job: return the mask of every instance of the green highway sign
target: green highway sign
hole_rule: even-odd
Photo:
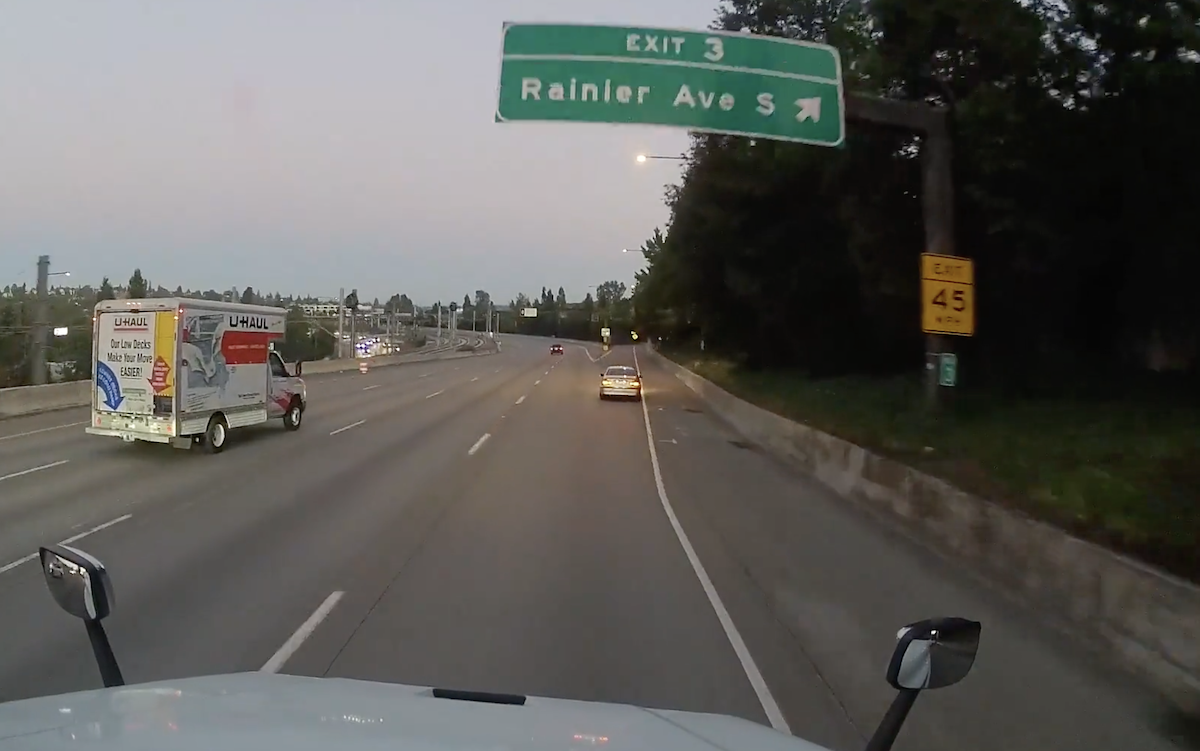
[[[957,356],[952,353],[941,353],[939,359],[939,385],[945,387],[954,387],[957,382]]]
[[[503,28],[503,47],[496,122],[551,121],[672,126],[699,131],[840,147],[846,133],[840,56],[835,48],[815,43],[734,32],[584,25],[506,23]]]

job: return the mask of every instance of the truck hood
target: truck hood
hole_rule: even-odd
[[[562,751],[643,749],[663,751],[829,751],[823,748],[747,720],[725,716],[532,697],[521,706],[436,698],[431,688],[333,678],[314,678],[256,673],[242,673],[157,682],[38,698],[0,704],[0,751],[61,749],[76,741],[95,751],[145,749],[149,751],[355,751],[362,749],[438,751]]]

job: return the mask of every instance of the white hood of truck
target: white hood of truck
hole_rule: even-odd
[[[0,751],[62,749],[79,743],[94,751],[242,751],[355,751],[362,749],[441,751],[619,751],[829,751],[821,747],[749,721],[725,716],[531,697],[521,706],[483,703],[434,697],[430,688],[332,678],[313,678],[254,673],[191,678],[75,693],[0,704]]]

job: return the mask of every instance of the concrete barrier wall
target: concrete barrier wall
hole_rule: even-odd
[[[858,502],[901,523],[934,550],[966,564],[1001,591],[1039,609],[1047,621],[1111,655],[1118,664],[1142,678],[1187,713],[1200,713],[1200,588],[960,490],[943,481],[848,442],[754,406],[644,346],[643,350],[703,399],[715,413],[744,436],[816,479],[845,499]]]
[[[90,405],[92,380],[64,383],[0,389],[0,419]],[[372,369],[414,363],[482,356],[495,353],[496,349],[485,342],[467,341],[476,347],[468,352],[455,351],[458,345],[444,345],[438,348],[428,348],[405,354],[367,359]],[[347,358],[339,360],[325,360],[304,363],[302,371],[305,376],[358,370],[360,360]]]
[[[0,419],[26,414],[32,414],[90,404],[91,392],[91,380],[64,383],[0,389]]]

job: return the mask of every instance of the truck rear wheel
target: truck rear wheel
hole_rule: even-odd
[[[203,437],[202,446],[207,453],[214,454],[218,454],[224,450],[228,434],[228,426],[223,416],[219,415],[214,415],[210,420]]]
[[[303,411],[302,410],[299,398],[293,398],[283,416],[284,425],[286,430],[291,431],[298,430],[301,424]]]

